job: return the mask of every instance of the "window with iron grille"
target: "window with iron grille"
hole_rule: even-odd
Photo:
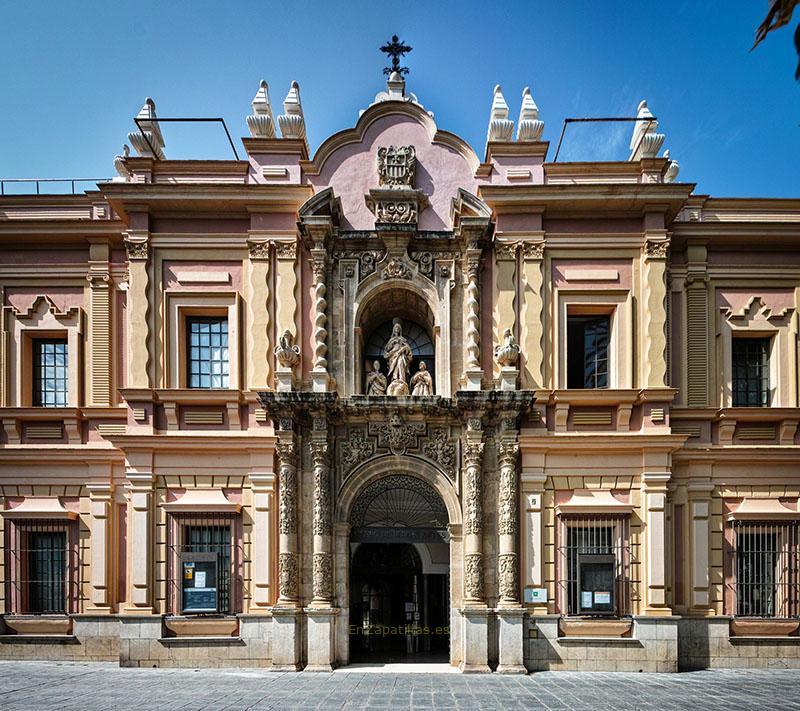
[[[769,405],[770,386],[769,367],[770,338],[734,338],[732,342],[732,390],[734,407],[764,407]]]
[[[562,614],[576,615],[586,613],[581,604],[579,582],[581,561],[593,557],[613,556],[613,614],[620,616],[630,614],[631,602],[629,523],[628,516],[592,514],[588,515],[564,515],[559,517],[558,579],[559,607]]]
[[[770,522],[732,521],[733,543],[732,549],[735,598],[735,615],[746,617],[789,618],[800,616],[800,525],[796,522]]]
[[[62,521],[32,520],[10,520],[6,522],[6,612],[21,614],[63,614],[76,611],[77,591],[78,555],[75,537],[74,524]]]
[[[32,401],[34,406],[55,407],[66,407],[68,403],[68,349],[66,339],[34,339],[32,343],[33,357],[33,368]]]
[[[609,316],[591,316],[567,315],[567,387],[573,389],[592,389],[609,387],[609,377],[608,373],[610,321]]]
[[[181,562],[183,554],[210,553],[216,556],[217,613],[226,614],[233,614],[240,611],[240,598],[239,571],[241,558],[240,551],[239,516],[234,514],[171,514],[169,538],[170,564],[170,580],[169,613],[174,614],[190,614],[191,610],[184,609],[183,593],[183,569]]]
[[[224,389],[229,387],[228,319],[222,316],[198,317],[191,316],[186,318],[187,336],[187,384],[188,388]]]

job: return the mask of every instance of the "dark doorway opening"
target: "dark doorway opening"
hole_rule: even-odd
[[[414,545],[407,543],[385,543],[369,542],[358,545],[351,560],[350,641],[351,661],[356,662],[448,662],[449,656],[449,575],[425,573],[420,557]]]

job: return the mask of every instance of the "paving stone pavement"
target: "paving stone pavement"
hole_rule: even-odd
[[[0,709],[33,711],[123,709],[213,710],[286,709],[468,709],[702,709],[800,709],[800,671],[772,670],[731,670],[668,674],[542,672],[526,676],[434,674],[345,673],[277,673],[260,670],[230,669],[123,669],[109,663],[24,662],[0,662]]]

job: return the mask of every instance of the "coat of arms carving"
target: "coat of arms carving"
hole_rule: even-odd
[[[415,178],[416,156],[414,145],[407,146],[392,146],[378,148],[378,173],[380,186],[413,188]]]

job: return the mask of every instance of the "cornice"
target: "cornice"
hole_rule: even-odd
[[[67,238],[80,238],[80,242],[88,245],[88,239],[102,237],[111,238],[121,238],[122,233],[126,228],[126,224],[119,220],[104,220],[40,219],[20,220],[0,220],[0,239],[7,241],[14,237],[24,236],[28,245],[32,236],[39,235],[43,237],[52,238],[61,236]]]
[[[693,190],[694,184],[671,183],[667,184],[614,184],[592,183],[571,185],[481,185],[478,189],[479,197],[492,207],[497,214],[524,212],[534,209],[545,214],[585,212],[622,214],[639,216],[651,211],[664,211],[668,221],[673,220]]]

